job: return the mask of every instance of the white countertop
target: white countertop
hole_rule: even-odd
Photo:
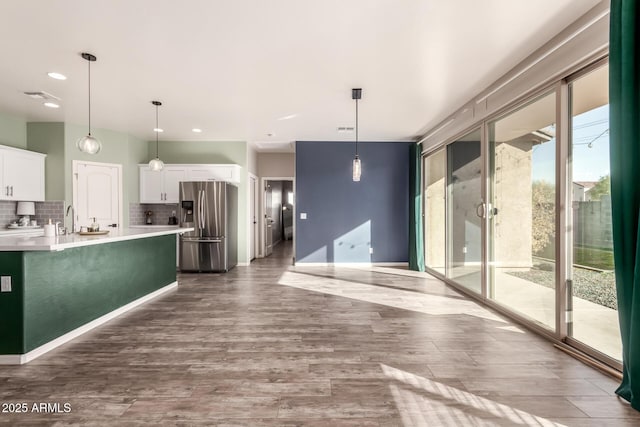
[[[59,251],[64,249],[108,243],[173,234],[179,234],[195,230],[192,228],[183,228],[172,226],[165,227],[109,229],[109,234],[104,235],[86,236],[82,236],[77,233],[60,236],[50,237],[27,235],[0,236],[0,251]]]
[[[157,228],[177,228],[180,226],[178,225],[154,225],[143,224],[139,225],[130,225],[129,228]]]
[[[44,232],[43,228],[44,227],[40,226],[36,228],[29,227],[25,227],[9,228],[0,229],[0,237],[8,236],[13,235],[36,235],[45,233]]]

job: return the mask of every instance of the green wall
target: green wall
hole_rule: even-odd
[[[164,163],[185,164],[236,164],[242,167],[240,183],[238,185],[238,263],[248,263],[248,200],[247,167],[248,156],[247,149],[247,143],[243,141],[159,141],[159,157]],[[148,159],[156,156],[156,141],[148,141]]]
[[[146,142],[129,135],[104,129],[93,129],[92,134],[101,140],[103,146],[100,152],[94,156],[80,152],[76,146],[76,141],[86,134],[86,127],[58,122],[34,122],[27,124],[27,149],[47,154],[45,166],[46,170],[46,200],[63,200],[67,205],[72,202],[73,191],[72,186],[73,160],[82,160],[95,162],[119,164],[123,166],[123,218],[124,226],[129,225],[129,204],[139,200],[139,182],[138,163],[143,163],[147,161],[148,151]]]
[[[0,354],[16,354],[21,352],[24,348],[24,316],[25,312],[24,303],[24,266],[21,252],[0,252],[0,276],[10,276],[12,280],[12,292],[4,292],[0,293]]]
[[[65,152],[65,161],[64,184],[67,203],[72,201],[72,165],[74,160],[80,160],[107,163],[119,164],[123,166],[123,222],[126,227],[129,223],[129,206],[131,202],[137,202],[139,198],[139,176],[137,164],[147,162],[147,151],[145,142],[126,134],[105,129],[92,129],[92,135],[98,138],[102,143],[102,149],[98,154],[92,155],[80,152],[76,145],[77,140],[86,134],[87,130],[86,126],[81,126],[70,124],[65,124],[64,142]]]
[[[176,281],[176,239],[174,234],[168,235],[87,246],[56,251],[0,252],[0,274],[12,276],[14,291],[0,294],[0,354],[24,354],[44,344],[97,318]],[[152,264],[154,268],[143,268]]]
[[[27,128],[26,121],[17,117],[2,113],[0,113],[0,145],[5,145],[25,149],[27,148]]]
[[[58,122],[32,122],[27,124],[27,147],[29,150],[47,154],[45,161],[45,187],[46,191],[45,196],[46,200],[66,200],[65,195],[65,189],[63,177],[65,161],[64,132],[64,123]]]

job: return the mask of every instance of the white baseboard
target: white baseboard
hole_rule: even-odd
[[[79,327],[29,352],[25,354],[17,355],[0,355],[0,365],[15,364],[25,364],[46,353],[111,320],[123,314],[128,311],[141,305],[167,292],[177,288],[178,284],[176,281],[140,298]]]
[[[236,266],[245,267],[250,265],[250,263],[240,262],[239,261],[236,265]]]

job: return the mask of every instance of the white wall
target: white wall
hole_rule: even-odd
[[[247,172],[254,175],[258,176],[258,154],[255,148],[249,143],[247,143]]]
[[[602,2],[541,47],[512,70],[483,91],[472,98],[455,112],[430,130],[421,139],[423,152],[430,151],[434,148],[466,131],[472,126],[497,113],[508,104],[525,97],[529,94],[577,70],[587,62],[607,54],[609,37],[609,2]]]

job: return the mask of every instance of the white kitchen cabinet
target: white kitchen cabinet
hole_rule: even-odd
[[[188,177],[189,181],[223,181],[233,183],[240,183],[240,174],[241,168],[239,165],[231,164],[204,164],[202,165],[190,165],[188,169]]]
[[[167,165],[160,171],[153,171],[149,169],[148,165],[139,165],[140,179],[140,203],[178,203],[179,199],[179,182],[187,180],[187,171],[185,167],[173,165]]]
[[[10,147],[0,146],[0,200],[31,201],[45,201],[45,154],[38,153],[25,150],[17,149]]]
[[[179,182],[184,181],[224,181],[237,184],[240,182],[241,174],[241,166],[233,164],[165,164],[164,168],[160,171],[154,171],[150,170],[147,164],[139,164],[140,184],[140,203],[179,203]]]
[[[185,168],[179,167],[173,167],[165,167],[164,171],[165,171],[163,182],[164,182],[165,202],[174,203],[179,203],[179,182],[187,180],[187,173]]]

